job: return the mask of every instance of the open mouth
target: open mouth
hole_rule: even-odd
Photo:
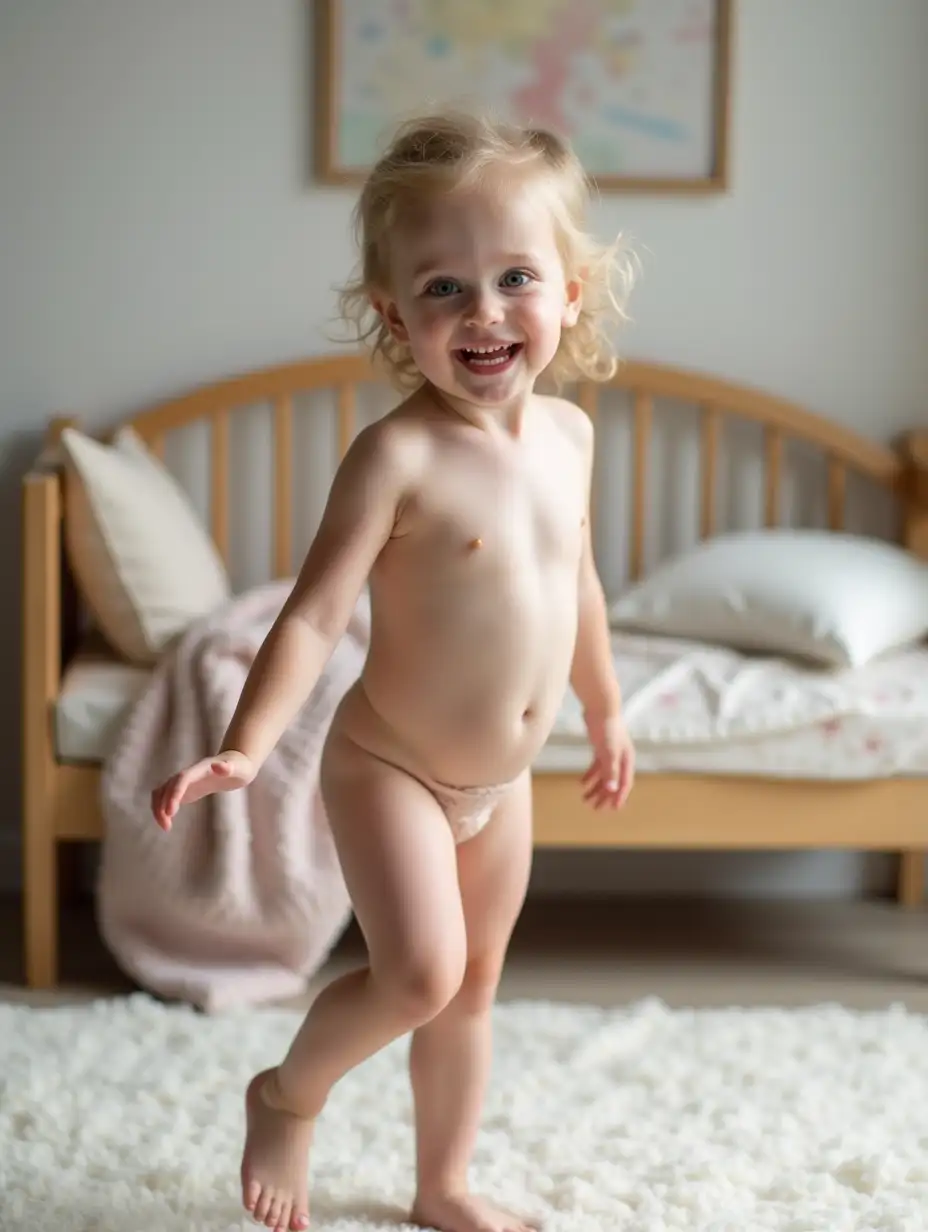
[[[466,348],[460,348],[455,353],[456,358],[469,370],[475,372],[499,372],[508,367],[513,361],[522,348],[522,343],[500,344],[494,347]]]

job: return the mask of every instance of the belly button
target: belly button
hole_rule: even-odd
[[[523,712],[522,716],[523,720],[529,720],[533,715],[533,707],[527,707]]]
[[[472,550],[478,549],[483,546],[483,542],[481,538],[478,537],[471,540],[468,546]]]

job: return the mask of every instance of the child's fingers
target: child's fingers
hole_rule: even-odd
[[[165,792],[165,784],[161,784],[152,791],[152,810],[157,820],[161,821],[164,808]]]
[[[588,788],[583,797],[584,801],[591,802],[594,808],[600,808],[606,798],[606,794],[603,784],[602,779],[598,777],[596,781]]]
[[[584,801],[591,802],[594,808],[598,809],[606,805],[616,808],[624,804],[630,793],[633,781],[633,756],[626,750],[617,756],[606,761],[598,759],[592,764],[583,777],[582,782],[590,784],[583,796]]]
[[[634,780],[634,753],[630,750],[626,750],[622,757],[621,766],[621,773],[619,795],[619,803],[624,804],[630,794]]]
[[[188,799],[195,799],[210,792],[209,779],[228,778],[236,774],[236,765],[223,758],[214,758],[201,761],[168,779],[151,793],[151,809],[156,821],[164,829],[169,829],[171,819]]]
[[[615,753],[611,753],[604,772],[605,786],[606,790],[610,793],[616,793],[619,789],[620,785],[621,763],[621,757]]]
[[[200,762],[190,768],[177,777],[177,782],[172,795],[172,804],[175,812],[189,795],[195,799],[205,794],[209,794],[209,779],[230,777],[234,772],[234,767],[219,759]]]
[[[583,796],[584,800],[591,800],[599,790],[599,777],[596,777],[596,780],[584,791]],[[582,781],[587,781],[589,774]]]
[[[160,827],[165,830],[170,829],[170,815],[167,810],[166,803],[166,785],[161,785],[153,794],[152,810],[156,820]]]
[[[168,799],[168,807],[172,816],[176,812],[183,800],[184,795],[195,780],[193,777],[193,771],[187,770],[176,777]]]

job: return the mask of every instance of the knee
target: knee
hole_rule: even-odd
[[[502,961],[497,954],[484,954],[471,957],[467,962],[456,998],[456,1002],[463,1012],[475,1014],[488,1010],[494,1004],[502,969]]]
[[[465,962],[452,953],[440,954],[433,953],[409,958],[386,969],[372,968],[372,973],[384,993],[410,1026],[420,1025],[437,1016],[457,995],[465,975]]]

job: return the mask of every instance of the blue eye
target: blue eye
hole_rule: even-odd
[[[530,277],[524,270],[511,270],[503,275],[502,282],[504,286],[512,288],[520,287],[525,285],[530,281]]]
[[[454,280],[447,278],[434,280],[426,289],[426,293],[431,296],[442,298],[455,294],[460,288]]]

